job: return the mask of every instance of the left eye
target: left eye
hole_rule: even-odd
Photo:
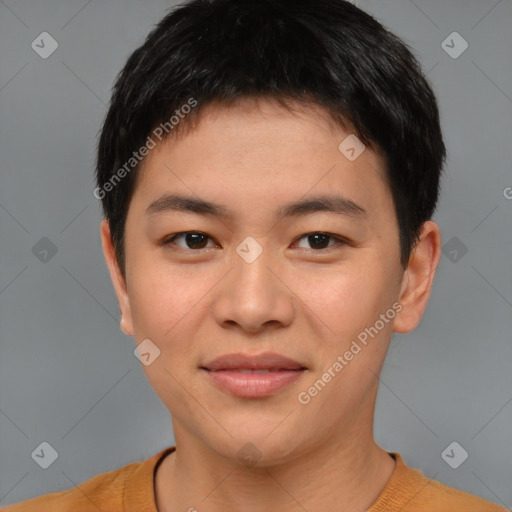
[[[299,240],[306,239],[308,243],[312,245],[314,250],[319,250],[334,246],[335,245],[344,244],[345,242],[341,239],[327,233],[321,232],[317,232],[303,235]],[[336,242],[328,246],[328,240],[331,239]]]

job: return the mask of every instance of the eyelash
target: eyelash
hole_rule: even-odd
[[[296,241],[299,241],[311,235],[325,235],[331,239],[335,240],[335,244],[326,247],[321,249],[302,249],[308,252],[313,252],[317,253],[326,251],[337,246],[351,245],[349,241],[343,238],[327,232],[319,231],[313,231],[315,232],[306,233],[297,238]],[[198,234],[205,235],[210,240],[214,239],[207,234],[200,231],[185,231],[173,235],[162,240],[160,245],[165,246],[169,246],[172,244],[184,251],[200,252],[199,251],[211,249],[207,247],[205,248],[196,249],[184,248],[176,245],[174,242],[177,238],[190,234]]]

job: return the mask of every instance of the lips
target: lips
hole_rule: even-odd
[[[228,354],[217,358],[204,365],[203,368],[211,371],[240,370],[266,370],[270,371],[289,370],[294,370],[307,369],[304,365],[287,357],[274,353],[268,352],[253,356],[244,354]]]
[[[243,354],[228,354],[215,359],[200,367],[207,375],[211,382],[223,391],[240,398],[261,398],[273,395],[297,381],[307,369],[304,365],[287,357],[273,353],[265,353],[253,356]]]
[[[259,374],[272,373],[277,372],[285,370],[281,368],[279,369],[255,369],[239,368],[235,368],[237,369],[232,369],[228,370],[224,369],[216,370],[209,370],[212,371],[229,371],[238,373],[253,374]]]

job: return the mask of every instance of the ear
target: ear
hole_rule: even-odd
[[[435,273],[441,254],[441,239],[439,227],[432,221],[428,221],[423,224],[419,239],[412,251],[407,268],[404,273],[401,286],[399,302],[403,306],[395,319],[393,330],[398,333],[406,333],[415,329],[419,323],[426,307],[430,295]]]
[[[133,336],[133,326],[131,310],[127,289],[126,282],[119,267],[111,234],[110,226],[107,219],[102,219],[100,227],[103,251],[117,297],[121,315],[120,327],[125,334]]]

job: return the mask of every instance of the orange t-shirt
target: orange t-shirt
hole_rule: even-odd
[[[175,450],[174,446],[159,452],[143,462],[135,462],[115,470],[97,475],[74,488],[60,492],[51,493],[1,508],[0,512],[96,512],[100,510],[104,512],[157,512],[154,488],[154,476],[156,468],[167,455]],[[385,488],[367,512],[509,512],[504,508],[475,496],[446,486],[436,481],[428,479],[418,470],[407,467],[398,453],[389,453],[397,462],[394,472]]]

